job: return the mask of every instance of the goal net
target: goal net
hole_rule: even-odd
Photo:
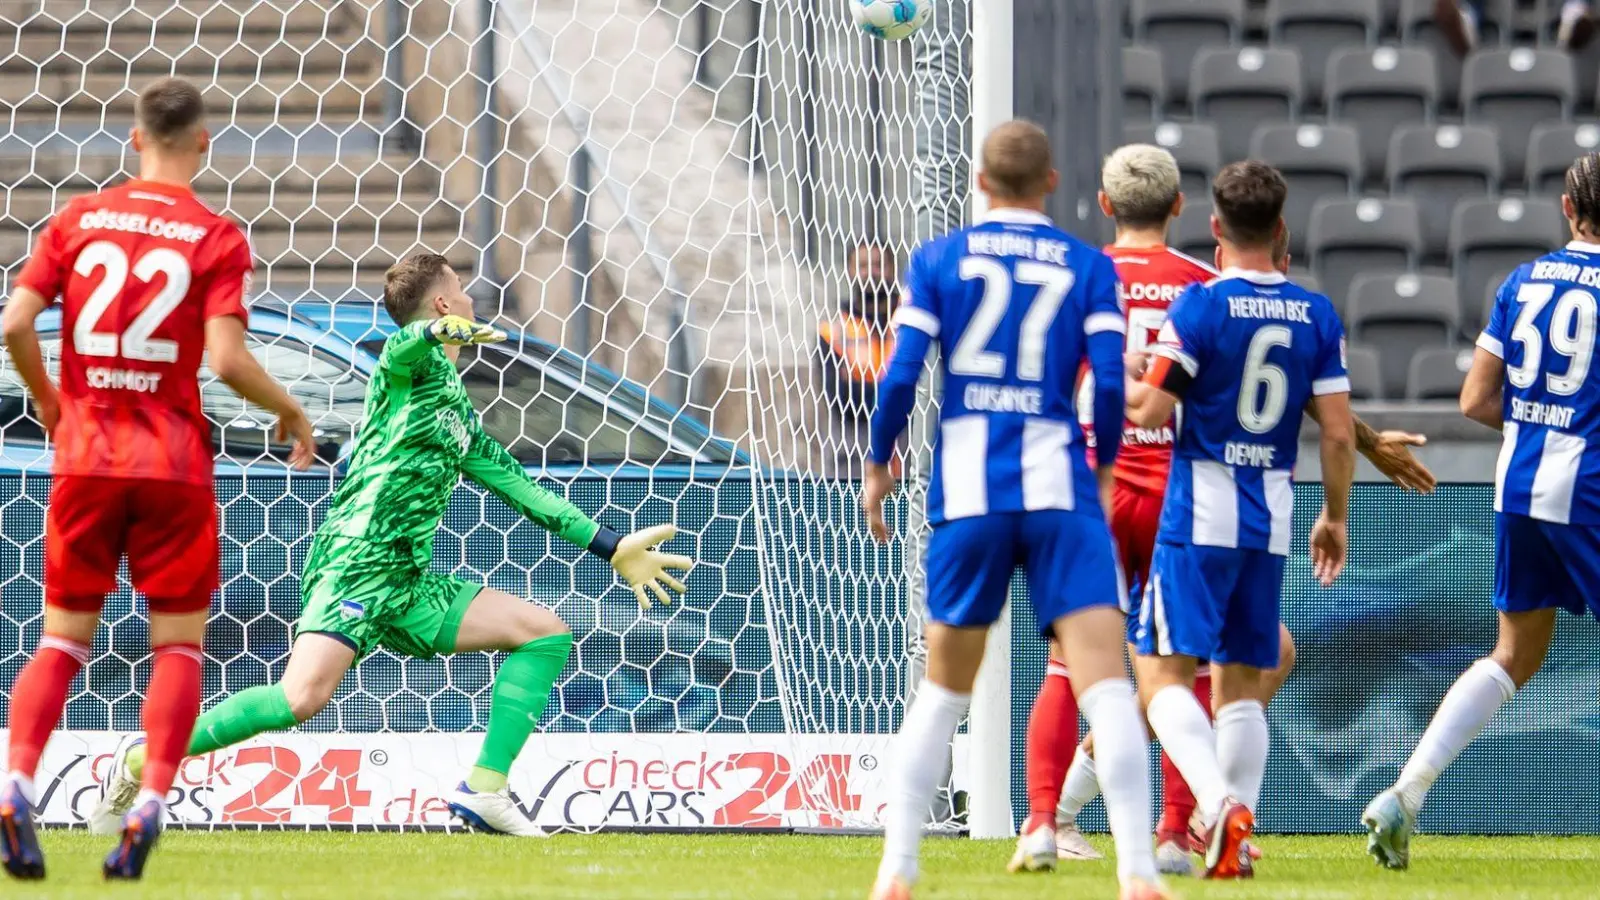
[[[432,248],[472,275],[478,308],[515,332],[510,347],[467,354],[462,373],[487,426],[535,473],[619,531],[672,520],[686,533],[670,546],[699,560],[683,603],[642,615],[604,565],[558,543],[470,484],[455,496],[435,545],[435,567],[553,606],[575,631],[577,646],[537,735],[513,772],[512,788],[538,823],[566,827],[861,828],[881,823],[884,754],[920,667],[920,490],[926,478],[928,401],[896,458],[908,489],[890,505],[898,542],[872,544],[855,505],[874,359],[882,361],[896,271],[917,241],[961,224],[968,194],[970,21],[964,0],[941,1],[935,23],[906,43],[876,42],[853,29],[846,4],[711,0],[460,0],[32,0],[0,7],[1,100],[12,115],[0,136],[0,262],[14,275],[48,215],[70,196],[133,175],[138,161],[124,140],[137,90],[154,76],[177,73],[204,87],[215,146],[197,187],[203,199],[246,226],[257,259],[250,341],[317,420],[324,464],[289,478],[265,420],[206,375],[205,404],[215,423],[224,582],[206,643],[205,704],[282,675],[300,605],[298,575],[355,431],[373,355],[389,328],[378,299],[385,266],[412,250]],[[487,716],[495,660],[485,653],[417,661],[380,650],[357,666],[326,710],[291,734],[269,736],[186,764],[174,796],[176,818],[193,826],[444,826],[443,796],[473,761]],[[123,582],[41,774],[46,822],[81,822],[120,734],[139,729],[139,687],[148,678],[147,621]],[[0,383],[0,681],[11,682],[39,639],[49,448],[8,359]],[[960,804],[947,794],[934,812],[938,824],[958,826]],[[59,326],[47,313],[40,330],[52,362]]]

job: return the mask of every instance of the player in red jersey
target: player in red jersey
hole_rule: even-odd
[[[1105,251],[1116,263],[1129,322],[1128,353],[1140,356],[1165,322],[1167,308],[1188,286],[1216,276],[1216,269],[1165,245],[1169,224],[1182,210],[1177,163],[1167,151],[1145,144],[1120,148],[1105,161],[1100,202],[1102,211],[1117,222],[1116,239]],[[1101,856],[1078,832],[1075,815],[1097,792],[1090,739],[1073,755],[1077,718],[1064,666],[1053,656],[1030,719],[1027,768],[1030,817],[1025,833],[1047,820],[1055,826],[1057,853],[1062,859],[1093,859]],[[1130,584],[1130,602],[1136,602],[1150,566],[1169,469],[1176,422],[1155,429],[1142,429],[1126,423],[1117,465],[1111,522]],[[1168,758],[1163,754],[1163,814],[1157,828],[1158,864],[1165,874],[1184,874],[1192,870],[1188,826],[1196,801]],[[1358,446],[1380,471],[1404,488],[1431,491],[1434,478],[1407,449],[1426,440],[1403,432],[1377,432],[1357,421]],[[1293,640],[1284,628],[1282,664],[1271,676],[1279,686],[1293,664]],[[1209,697],[1209,678],[1201,672],[1195,686],[1204,703]],[[1288,265],[1286,242],[1279,256],[1284,269]]]
[[[33,827],[34,775],[47,739],[61,717],[70,682],[87,660],[102,605],[125,554],[134,586],[148,600],[153,660],[142,713],[149,748],[139,800],[124,820],[122,838],[103,866],[106,878],[138,878],[164,823],[165,802],[199,710],[202,642],[210,600],[218,585],[218,543],[210,424],[203,412],[196,374],[206,352],[213,371],[244,398],[279,415],[279,436],[294,438],[290,463],[303,470],[313,460],[312,428],[299,404],[263,370],[245,346],[245,300],[253,265],[248,242],[236,224],[204,207],[189,187],[209,149],[201,93],[189,83],[169,78],[156,81],[139,94],[131,139],[140,161],[140,176],[105,191],[72,199],[49,221],[15,283],[3,316],[4,341],[54,447],[53,487],[47,514],[44,629],[39,647],[11,688],[8,778],[0,790],[0,860],[14,878],[42,878],[46,869]],[[50,382],[34,320],[59,298],[62,305],[60,385]]]

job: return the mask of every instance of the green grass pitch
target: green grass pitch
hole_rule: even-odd
[[[453,834],[239,833],[172,832],[164,836],[142,883],[106,886],[98,867],[112,840],[77,831],[49,831],[44,835],[50,878],[41,884],[0,883],[0,898],[186,898],[303,898],[441,900],[448,898],[560,898],[564,900],[687,900],[691,898],[865,898],[882,842],[872,838],[799,836],[567,835],[536,841]],[[1294,900],[1496,898],[1591,898],[1600,879],[1600,838],[1458,838],[1422,836],[1414,846],[1413,870],[1403,873],[1380,871],[1364,854],[1362,837],[1265,837],[1259,839],[1266,854],[1254,881],[1235,883],[1176,882],[1180,897]],[[1111,862],[1066,864],[1054,875],[1011,876],[1004,873],[1010,842],[934,839],[927,842],[918,899],[1116,898]]]

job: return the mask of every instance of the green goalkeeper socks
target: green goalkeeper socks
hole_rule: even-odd
[[[543,638],[527,643],[512,653],[500,667],[495,677],[487,732],[476,765],[466,781],[470,789],[481,792],[494,792],[504,788],[510,767],[523,748],[544,712],[552,687],[565,666],[573,645],[572,635],[568,633]]]
[[[196,723],[187,752],[187,756],[197,756],[241,742],[261,733],[288,729],[298,724],[290,708],[284,689],[277,683],[251,688],[234,695],[200,716]],[[141,777],[146,748],[142,744],[129,750],[127,759],[130,773],[135,777]]]

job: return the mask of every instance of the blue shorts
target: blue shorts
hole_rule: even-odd
[[[926,577],[929,616],[938,623],[961,627],[989,626],[998,618],[1007,598],[1009,583],[1016,566],[1023,566],[1040,634],[1050,636],[1052,622],[1061,617],[1094,606],[1120,607],[1126,596],[1125,583],[1106,523],[1096,515],[1056,510],[1013,513],[996,513],[952,520],[934,526],[927,548]]]
[[[1600,527],[1552,523],[1517,514],[1498,513],[1496,517],[1496,562],[1494,586],[1494,606],[1502,612],[1521,612],[1557,607],[1579,616],[1591,610],[1600,618]]]
[[[1142,601],[1136,642],[1139,654],[1145,656],[1186,655],[1200,660],[1270,669],[1278,665],[1280,648],[1279,621],[1285,557],[1262,550],[1246,550],[1161,542],[1155,548],[1150,581]]]

